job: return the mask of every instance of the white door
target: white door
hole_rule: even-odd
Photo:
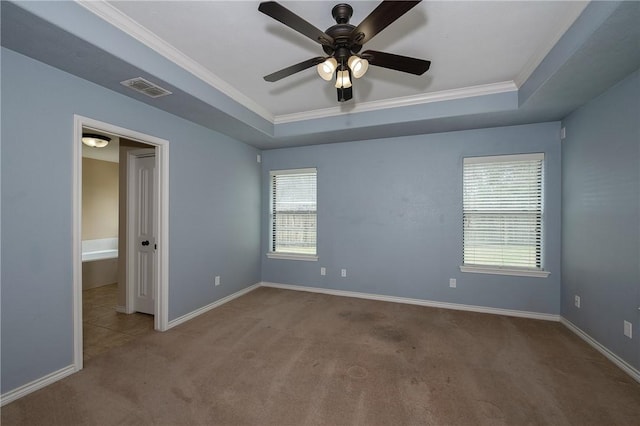
[[[134,293],[133,304],[135,311],[154,315],[156,257],[156,245],[155,228],[156,216],[154,211],[155,201],[155,154],[137,153],[133,158],[133,182],[130,182],[131,195],[133,220],[134,250],[134,259],[132,267],[133,289]]]

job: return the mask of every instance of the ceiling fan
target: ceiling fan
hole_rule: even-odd
[[[351,78],[359,78],[363,76],[370,65],[396,70],[417,75],[421,75],[429,69],[431,61],[370,50],[359,53],[364,44],[419,3],[420,1],[387,1],[380,3],[357,27],[348,23],[353,13],[353,8],[344,2],[333,7],[332,14],[337,23],[323,32],[275,1],[261,2],[258,10],[322,45],[326,57],[315,57],[275,72],[264,77],[267,82],[274,82],[316,65],[320,77],[330,82],[334,77],[339,103],[353,98]]]

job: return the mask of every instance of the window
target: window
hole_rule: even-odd
[[[317,169],[298,169],[296,170],[271,171],[271,189],[270,212],[271,234],[269,257],[306,260],[317,260],[316,247],[317,215],[316,211],[317,185]]]
[[[545,277],[549,274],[543,270],[542,260],[543,218],[543,173],[544,153],[465,158],[463,166],[463,265],[460,269],[465,272],[478,272]]]

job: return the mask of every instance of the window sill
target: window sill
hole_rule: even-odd
[[[269,252],[265,255],[271,259],[293,260],[310,261],[317,261],[319,256],[315,255],[305,254],[289,253],[283,253]]]
[[[541,270],[530,270],[512,269],[491,267],[471,266],[466,266],[462,265],[464,266],[460,266],[460,271],[463,272],[473,273],[490,274],[500,275],[519,276],[530,277],[545,278],[549,276],[550,272]]]

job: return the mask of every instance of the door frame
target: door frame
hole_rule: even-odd
[[[168,304],[169,228],[169,142],[170,141],[79,115],[74,115],[74,133],[72,150],[73,156],[72,187],[73,206],[72,210],[73,290],[73,355],[75,372],[83,368],[82,300],[82,255],[81,251],[82,225],[82,144],[81,140],[83,127],[112,134],[149,145],[154,146],[156,150],[156,169],[157,183],[155,205],[155,209],[157,213],[156,234],[157,249],[156,280],[154,311],[154,329],[158,331],[166,331],[168,327]]]
[[[137,258],[136,253],[135,234],[134,223],[139,212],[134,208],[135,204],[133,187],[137,184],[137,177],[135,167],[136,160],[145,156],[156,155],[155,148],[140,148],[142,149],[131,150],[127,152],[126,172],[127,180],[126,231],[126,237],[127,255],[125,260],[126,268],[125,274],[126,284],[125,313],[130,314],[135,312],[135,287],[134,264]],[[154,190],[158,183],[157,166],[154,172]],[[158,213],[154,207],[154,223],[158,224]],[[154,283],[158,280],[154,273]],[[156,249],[156,261],[158,252]],[[157,294],[157,288],[153,291]],[[157,245],[157,237],[155,243]]]

